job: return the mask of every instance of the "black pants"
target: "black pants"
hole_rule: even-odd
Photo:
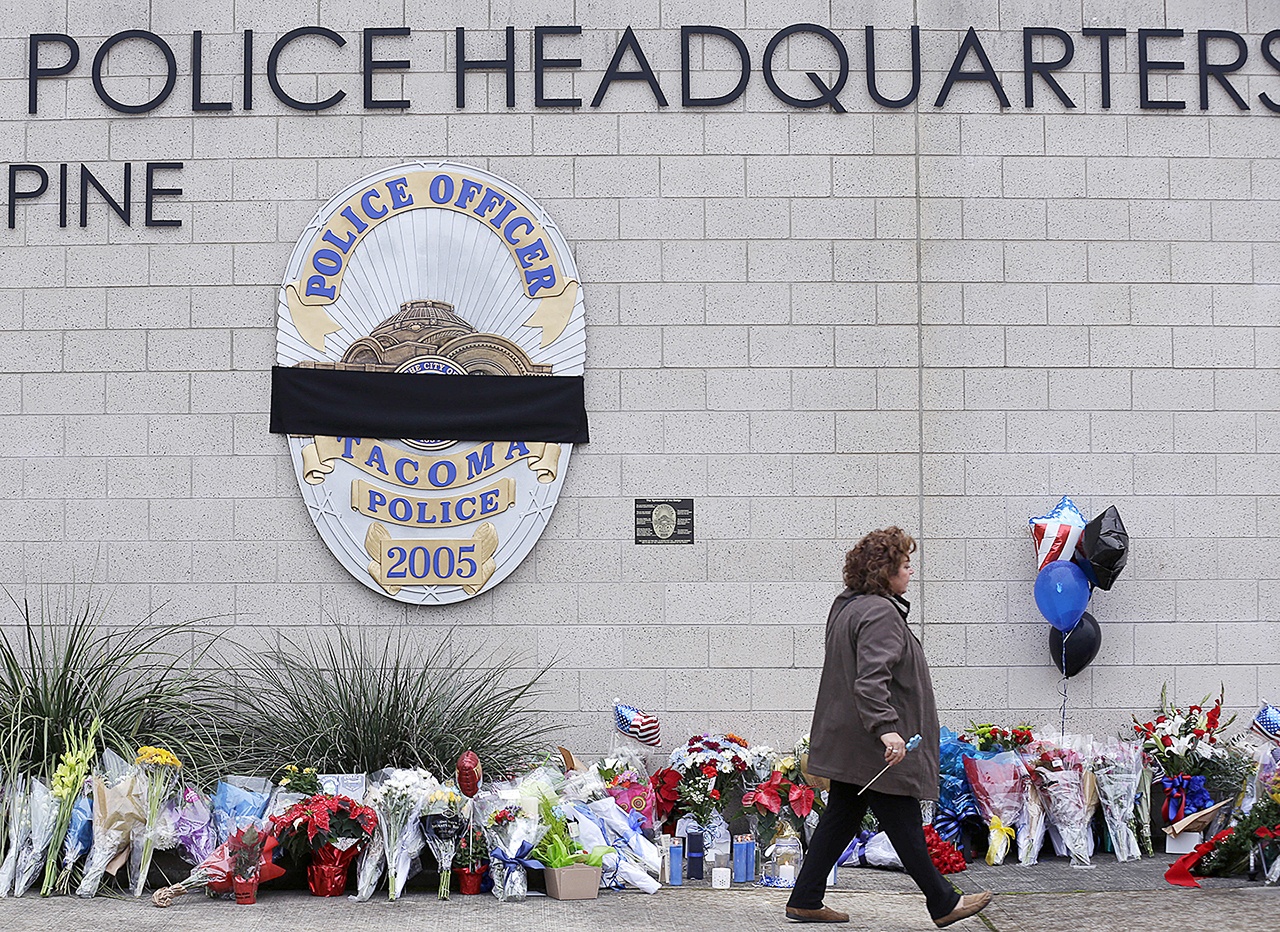
[[[859,797],[857,785],[832,781],[827,805],[815,830],[787,906],[812,910],[822,907],[826,876],[860,829],[868,805],[876,816],[908,873],[925,895],[927,908],[932,918],[937,919],[948,914],[956,907],[960,897],[950,883],[940,874],[929,855],[922,828],[920,803],[914,798],[869,790]]]

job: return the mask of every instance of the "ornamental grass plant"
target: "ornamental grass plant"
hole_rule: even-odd
[[[246,743],[240,753],[241,764],[259,773],[273,772],[280,760],[311,760],[322,773],[365,773],[387,768],[423,768],[439,774],[451,774],[462,751],[474,750],[492,775],[514,772],[546,751],[546,736],[559,726],[547,725],[532,706],[549,665],[523,668],[520,657],[457,647],[452,633],[438,639],[407,628],[380,639],[335,623],[321,636],[263,653],[245,652],[240,730]]]
[[[88,729],[97,719],[99,742],[129,757],[139,745],[161,745],[174,749],[201,779],[213,779],[226,767],[220,730],[228,709],[217,673],[200,667],[214,641],[197,620],[171,623],[156,620],[157,609],[130,623],[117,625],[109,622],[110,598],[71,587],[44,590],[37,606],[6,593],[20,617],[17,626],[0,628],[0,704],[14,711],[12,731],[23,733],[22,749],[15,763],[23,773],[50,773],[64,751],[69,729]]]

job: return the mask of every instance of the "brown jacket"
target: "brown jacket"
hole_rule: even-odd
[[[908,740],[917,733],[923,737],[920,746],[876,781],[873,788],[880,792],[936,800],[939,786],[939,726],[933,689],[923,649],[892,601],[878,595],[856,594],[847,588],[835,600],[827,622],[824,665],[810,735],[809,772],[863,787],[884,765],[884,748],[879,736],[895,731]]]

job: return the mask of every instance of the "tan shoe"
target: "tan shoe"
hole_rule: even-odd
[[[940,928],[948,926],[956,922],[975,915],[985,908],[992,901],[992,893],[988,891],[983,891],[977,894],[963,895],[953,910],[945,916],[934,920],[935,925]]]
[[[845,923],[849,921],[849,915],[826,907],[815,909],[803,909],[787,906],[785,912],[788,921],[803,922]]]

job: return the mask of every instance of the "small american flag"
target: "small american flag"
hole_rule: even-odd
[[[615,700],[614,707],[615,725],[621,733],[632,736],[644,744],[656,747],[660,744],[660,727],[657,717],[627,704]]]

